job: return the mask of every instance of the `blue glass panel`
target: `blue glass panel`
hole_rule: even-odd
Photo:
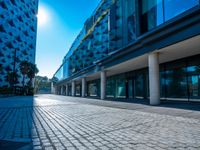
[[[173,18],[182,13],[198,5],[199,4],[199,0],[164,0],[165,14],[165,19],[166,21]]]
[[[163,1],[161,0],[144,0],[140,1],[142,2],[141,19],[141,29],[142,33],[146,32],[150,30],[163,23],[164,19],[163,18]]]

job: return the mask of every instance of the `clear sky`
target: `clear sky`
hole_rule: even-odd
[[[40,0],[39,4],[38,21],[37,41],[36,58],[36,63],[40,71],[38,75],[45,76],[51,78],[55,72],[61,64],[63,58],[69,49],[72,43],[82,28],[87,18],[91,16],[92,12],[94,11],[98,4],[102,0]]]

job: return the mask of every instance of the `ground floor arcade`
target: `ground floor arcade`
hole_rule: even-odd
[[[65,83],[63,83],[55,87],[55,93],[57,94],[71,96],[94,97],[102,99],[106,99],[110,98],[115,99],[126,99],[130,100],[137,99],[150,99],[150,104],[155,105],[159,104],[161,100],[165,99],[168,100],[200,101],[200,37],[198,36],[169,46],[162,49],[156,50],[152,52],[132,59],[121,63],[117,65],[106,68],[99,72],[82,77],[74,79]]]

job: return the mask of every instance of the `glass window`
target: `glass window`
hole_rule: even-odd
[[[136,72],[136,74],[134,84],[134,89],[135,97],[138,98],[147,98],[149,94],[148,89],[148,74],[146,68],[145,70],[141,70]]]
[[[135,0],[128,0],[127,3],[127,21],[128,37],[128,42],[134,41],[136,38],[136,26],[135,11]]]
[[[166,21],[173,18],[182,13],[194,7],[199,4],[199,0],[164,0],[165,14],[165,19]]]
[[[119,98],[126,98],[126,81],[124,76],[122,74],[121,76],[117,76],[116,83],[116,97]]]
[[[75,90],[76,96],[80,96],[81,94],[81,85],[79,83],[77,86],[76,84]]]
[[[115,96],[116,91],[115,93],[116,89],[115,91],[116,88],[116,85],[115,78],[111,77],[107,79],[106,86],[106,95],[107,97],[111,97],[114,98]]]
[[[144,85],[143,75],[141,73],[139,76],[139,73],[136,77],[135,82],[135,95],[138,99],[139,98],[143,97],[143,93]]]
[[[188,84],[190,97],[191,99],[200,98],[200,65],[195,65],[197,66],[190,66],[187,68],[188,74]]]
[[[129,79],[127,83],[127,86],[128,90],[127,88],[128,93],[127,97],[130,98],[134,98],[133,85],[133,80]]]
[[[165,80],[166,81],[165,75],[165,71],[163,70],[161,71],[160,72],[160,93],[161,97],[166,97],[165,93],[166,95],[166,90],[165,92],[166,88],[165,90],[166,84]]]
[[[144,33],[150,30],[163,23],[163,7],[162,0],[142,0],[141,3],[142,3],[141,6],[141,32]]]
[[[97,96],[97,84],[95,83],[90,83],[88,87],[88,92],[89,96]]]
[[[72,92],[71,94],[72,90],[72,86],[70,85],[68,85],[68,96],[72,96]]]
[[[88,82],[87,89],[88,93],[88,97],[89,96],[99,97],[100,95],[100,80],[96,80]]]
[[[187,98],[188,96],[187,87],[186,68],[176,68],[172,70],[168,70],[164,73],[166,73],[166,82],[165,80],[166,86],[166,95],[167,97],[176,98]]]

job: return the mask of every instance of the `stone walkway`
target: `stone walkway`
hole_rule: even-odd
[[[59,96],[49,95],[39,95],[35,97],[22,97],[0,98],[0,149],[5,148],[22,149],[56,149],[60,150],[65,149],[73,150],[74,149],[87,150],[102,149],[100,150],[115,149],[127,149],[150,150],[180,149],[200,150],[200,124],[199,111],[175,109],[175,108],[154,107],[137,104],[129,104],[129,108],[125,107],[128,103],[123,103],[109,102],[97,100],[85,99]],[[117,106],[117,108],[109,107],[113,103],[113,107]],[[171,115],[173,111],[177,115]],[[189,115],[187,117],[187,111]]]

